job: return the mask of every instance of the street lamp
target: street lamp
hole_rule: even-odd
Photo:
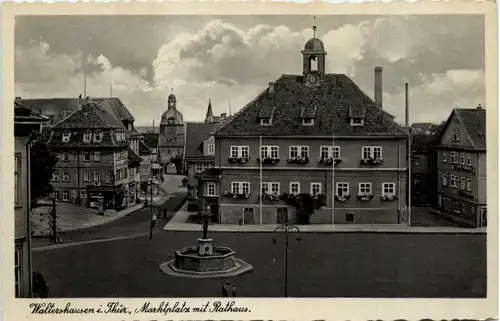
[[[284,288],[285,294],[284,296],[287,297],[288,295],[288,247],[289,243],[288,239],[291,231],[295,230],[296,231],[300,233],[300,229],[296,226],[292,224],[293,225],[289,225],[287,219],[285,223],[275,228],[273,232],[273,243],[277,244],[276,235],[277,231],[282,228],[284,235],[285,239],[284,243],[285,257],[285,264],[284,268],[285,278]],[[296,239],[300,242],[302,240],[299,235]]]

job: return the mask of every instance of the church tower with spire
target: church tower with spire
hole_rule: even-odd
[[[214,121],[214,117],[212,108],[211,99],[209,99],[208,106],[206,114],[205,123],[213,123]]]
[[[322,41],[316,37],[317,26],[316,25],[315,18],[314,16],[313,34],[313,38],[309,39],[306,43],[302,52],[303,58],[303,71],[304,81],[306,85],[311,86],[318,86],[324,78],[326,69],[325,62],[327,53],[326,52]]]

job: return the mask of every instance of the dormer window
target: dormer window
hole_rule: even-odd
[[[314,125],[314,118],[303,118],[302,121],[302,125]]]
[[[349,106],[349,114],[348,116],[350,120],[350,125],[353,126],[362,126],[364,125],[365,111],[365,107],[363,106],[362,106],[353,105]]]
[[[215,144],[208,144],[207,149],[207,154],[210,155],[214,155],[215,153]]]
[[[364,124],[364,119],[360,118],[351,118],[351,126],[363,126]]]
[[[260,125],[271,125],[271,118],[267,117],[263,118],[261,118],[260,121]]]
[[[68,143],[70,139],[71,133],[67,132],[66,132],[62,134],[62,142],[64,143]]]
[[[88,132],[86,132],[85,134],[84,132],[83,141],[87,143],[91,142],[92,138],[92,133]]]
[[[102,140],[102,136],[104,135],[100,132],[96,132],[95,134],[94,132],[94,141],[97,142],[101,142]]]

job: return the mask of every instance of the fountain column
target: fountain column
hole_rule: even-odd
[[[201,214],[203,225],[203,233],[201,238],[198,238],[198,255],[203,256],[209,256],[213,255],[213,251],[212,240],[211,238],[208,238],[208,222],[212,215],[211,212],[211,208],[209,204],[206,208],[206,211]]]

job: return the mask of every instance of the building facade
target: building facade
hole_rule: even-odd
[[[440,142],[438,146],[438,206],[443,216],[463,225],[474,227],[487,226],[487,195],[486,132],[486,112],[480,105],[475,109],[454,109],[444,126],[440,135]]]
[[[30,241],[31,235],[30,222],[30,169],[29,148],[32,138],[32,133],[35,132],[41,133],[43,125],[49,122],[48,118],[34,112],[17,100],[14,103],[14,136],[15,140],[14,163],[14,215],[15,227],[14,270],[15,298],[27,298],[32,296],[31,259],[31,250]]]
[[[48,145],[51,150],[60,156],[53,177],[54,196],[57,201],[70,202],[95,208],[120,210],[128,206],[129,178],[129,151],[130,139],[122,122],[99,106],[99,104],[87,100],[80,109],[56,124],[52,126]]]
[[[303,52],[303,73],[299,75],[283,75],[272,83],[251,102],[213,133],[215,140],[215,168],[201,174],[203,181],[199,191],[202,207],[219,214],[221,223],[236,224],[274,224],[297,219],[296,209],[283,201],[285,197],[307,194],[323,202],[310,218],[310,224],[355,223],[365,224],[376,223],[405,223],[407,219],[407,134],[382,107],[382,71],[380,67],[375,68],[375,101],[368,97],[348,76],[341,74],[326,74],[325,69],[325,51],[322,41],[315,37],[306,42]]]
[[[438,195],[436,180],[438,174],[437,163],[437,146],[439,138],[437,134],[416,134],[412,136],[411,181],[412,186],[411,190],[412,198],[412,206],[430,206],[435,207],[437,204],[437,193]]]

